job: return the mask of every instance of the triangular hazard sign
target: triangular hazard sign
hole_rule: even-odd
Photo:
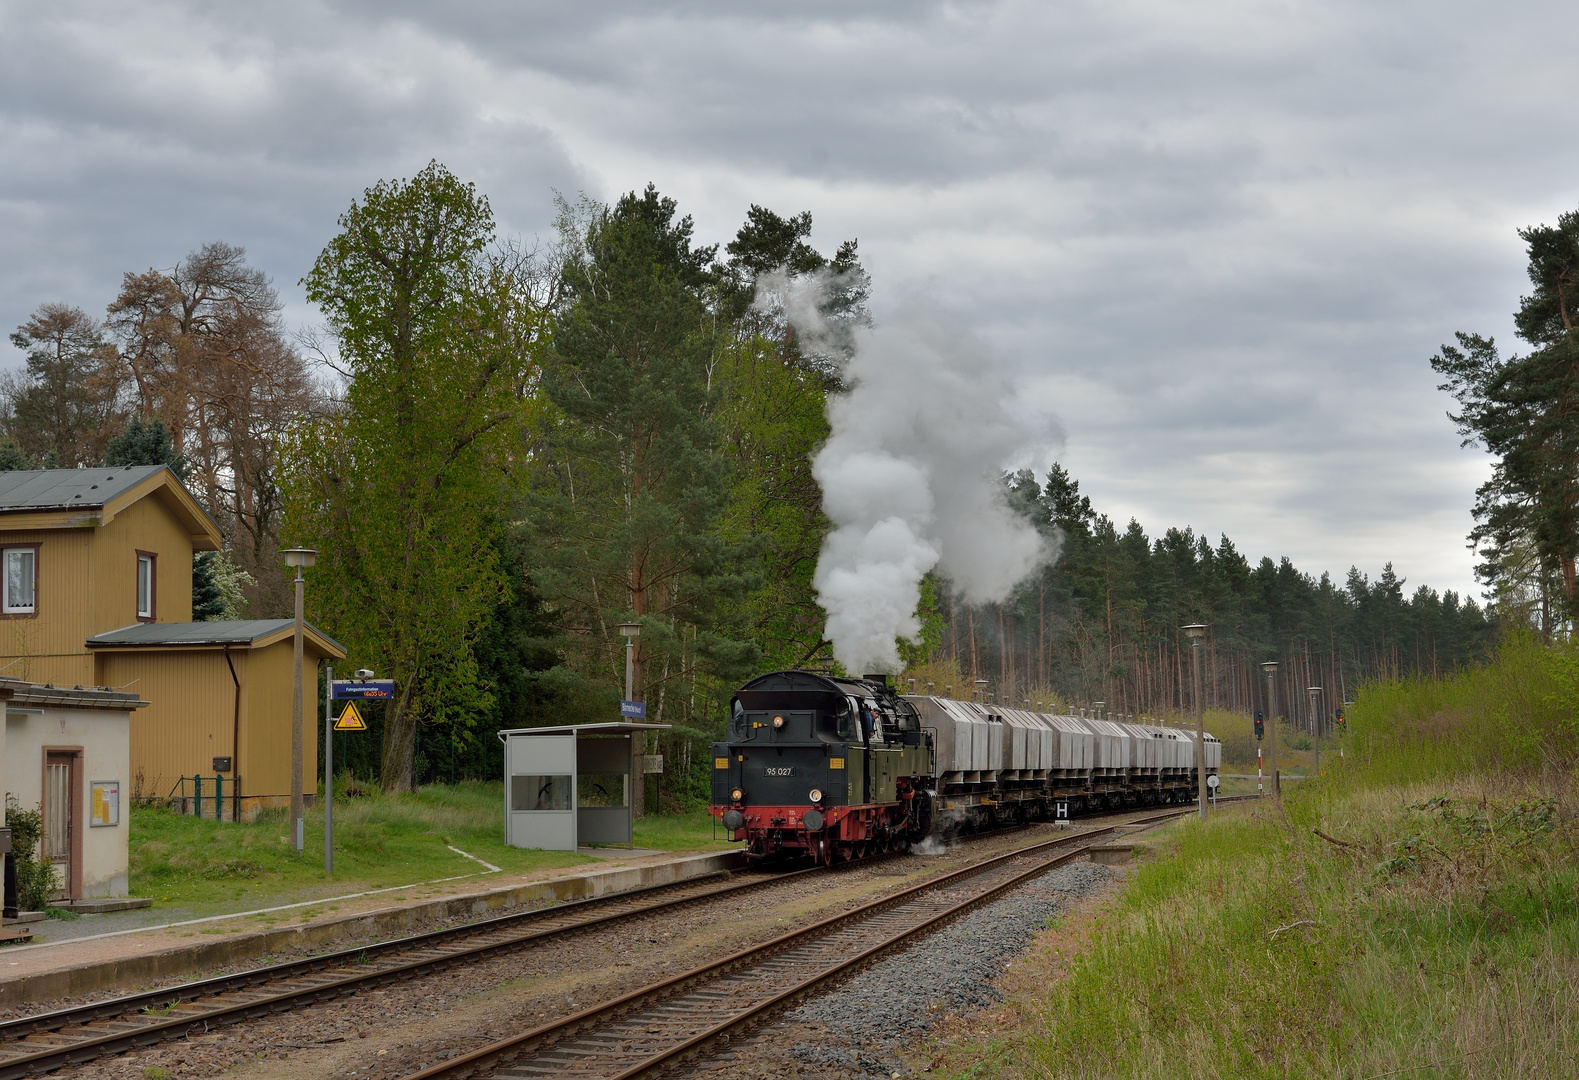
[[[337,731],[365,731],[367,727],[357,708],[354,700],[348,700],[342,712],[333,725],[333,729]]]

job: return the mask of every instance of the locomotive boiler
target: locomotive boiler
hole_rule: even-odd
[[[1060,817],[1091,810],[1188,802],[1195,798],[1199,763],[1210,775],[1221,767],[1221,744],[1209,734],[1199,747],[1196,732],[1093,715],[1056,715],[930,696],[900,696],[880,674],[856,679],[793,669],[761,676],[741,687],[732,698],[725,741],[713,744],[712,814],[757,858],[803,855],[825,863],[899,849],[935,832],[964,831]]]

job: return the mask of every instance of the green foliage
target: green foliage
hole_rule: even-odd
[[[216,577],[214,564],[219,552],[198,552],[193,559],[192,616],[195,621],[206,621],[222,618],[225,610],[225,597]]]
[[[245,588],[255,584],[253,577],[235,564],[231,551],[227,550],[196,553],[193,564],[193,617],[195,621],[241,619],[246,608]]]
[[[44,468],[73,468],[96,464],[105,438],[115,418],[119,377],[115,351],[105,339],[102,323],[87,316],[81,309],[61,304],[44,304],[9,337],[12,343],[27,354],[24,375],[10,388],[10,430],[26,454],[40,460]]]
[[[1520,623],[1551,633],[1554,604],[1571,617],[1577,601],[1575,561],[1579,546],[1579,340],[1579,211],[1559,214],[1558,225],[1520,229],[1519,236],[1527,243],[1528,273],[1535,292],[1523,298],[1515,319],[1519,336],[1535,348],[1529,355],[1501,357],[1493,340],[1475,334],[1457,333],[1458,346],[1443,346],[1430,365],[1448,380],[1440,387],[1458,400],[1461,411],[1450,415],[1467,445],[1479,442],[1495,459],[1491,478],[1478,488],[1474,510],[1477,523],[1469,538],[1486,557],[1476,572],[1509,599],[1518,599]]]
[[[337,340],[339,361],[350,378],[343,407],[323,416],[303,418],[283,445],[286,537],[322,551],[308,591],[315,617],[349,646],[353,660],[395,678],[400,692],[384,730],[381,782],[390,791],[413,787],[418,724],[466,725],[489,706],[491,694],[478,668],[474,648],[488,616],[509,592],[496,545],[509,446],[542,341],[544,315],[530,294],[530,264],[512,250],[489,251],[494,226],[487,200],[435,162],[409,181],[378,183],[338,219],[342,232],[328,243],[304,281],[308,298],[321,307]]]
[[[760,667],[770,669],[803,665],[821,646],[824,617],[811,586],[827,522],[821,510],[821,489],[811,475],[810,457],[828,434],[821,377],[786,359],[779,344],[758,334],[723,343],[713,377],[721,395],[717,418],[724,431],[723,450],[731,462],[733,481],[721,525],[725,535],[744,541],[757,537],[755,587],[740,599],[737,611],[763,654]]]
[[[8,471],[31,470],[36,467],[36,463],[19,447],[14,439],[7,438],[0,442],[0,472]]]
[[[556,413],[545,426],[540,447],[547,480],[527,493],[539,560],[534,577],[545,598],[563,609],[567,626],[584,641],[582,668],[615,682],[623,672],[623,642],[614,624],[635,619],[644,625],[636,654],[641,687],[659,714],[670,682],[700,671],[727,681],[750,671],[760,652],[753,643],[735,637],[724,601],[740,597],[753,582],[746,561],[756,541],[726,536],[719,527],[730,488],[729,461],[720,451],[723,433],[715,415],[720,393],[711,383],[716,339],[715,321],[705,302],[714,248],[693,248],[691,220],[649,186],[643,194],[630,193],[612,207],[591,207],[586,223],[566,215],[564,297],[543,382]]]
[[[55,888],[56,878],[54,867],[49,860],[42,857],[41,842],[43,825],[41,809],[24,810],[16,800],[8,794],[5,801],[5,823],[11,831],[12,858],[15,874],[18,902],[20,910],[39,911],[46,910],[49,897]]]
[[[1348,782],[1361,785],[1383,782],[1433,782],[1484,770],[1536,768],[1552,760],[1572,760],[1579,751],[1579,647],[1567,643],[1545,647],[1528,634],[1509,637],[1486,663],[1438,680],[1416,677],[1362,686],[1350,711],[1347,743],[1353,750]]]
[[[190,470],[189,463],[177,452],[173,440],[162,419],[156,418],[145,422],[140,415],[132,415],[121,433],[110,438],[106,445],[104,463],[108,466],[139,466],[168,464],[177,477],[185,481]]]

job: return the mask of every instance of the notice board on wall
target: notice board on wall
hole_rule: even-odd
[[[119,826],[120,820],[119,781],[92,781],[91,786],[91,804],[90,827],[112,826]]]

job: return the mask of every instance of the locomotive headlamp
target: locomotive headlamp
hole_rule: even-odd
[[[736,788],[731,791],[731,800],[735,802],[740,802],[743,798],[743,792],[741,788]]]
[[[772,726],[776,729],[782,729],[785,725],[785,718],[781,715],[775,715],[772,719]]]
[[[813,803],[818,803],[822,801],[823,795],[822,790],[813,788],[809,793],[809,801]]]

